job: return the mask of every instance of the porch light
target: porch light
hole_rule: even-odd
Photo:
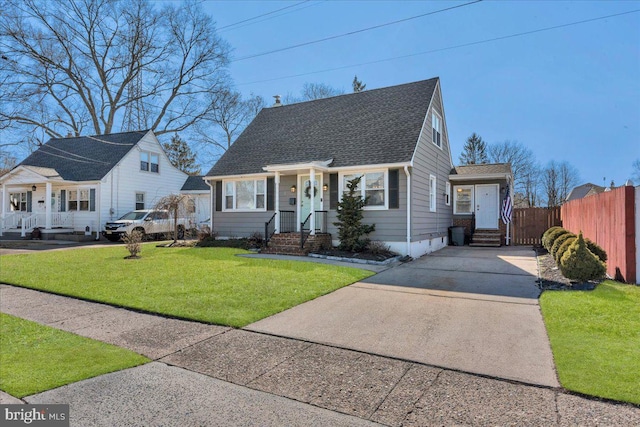
[[[326,184],[323,184],[323,188],[322,186],[324,192],[328,191],[328,184],[324,183]]]
[[[33,192],[35,192],[37,188],[36,185],[33,185],[31,188]]]
[[[296,186],[294,185],[292,185],[290,189],[291,193],[296,193]]]

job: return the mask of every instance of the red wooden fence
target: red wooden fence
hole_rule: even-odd
[[[512,241],[514,245],[541,245],[541,237],[544,232],[551,227],[556,225],[561,226],[562,224],[560,217],[560,207],[552,208],[545,208],[534,207],[530,208],[517,208],[513,210],[512,223],[513,236]]]
[[[564,228],[576,234],[582,230],[583,235],[600,245],[608,254],[607,269],[608,274],[620,281],[635,283],[636,279],[635,249],[634,186],[618,187],[610,191],[571,201],[562,206],[561,215]]]

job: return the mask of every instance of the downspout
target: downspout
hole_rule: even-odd
[[[101,222],[101,192],[102,184],[101,182],[97,184],[96,191],[96,196],[95,194],[96,200],[95,200],[97,215],[98,213],[98,218],[96,232],[96,241],[100,241],[100,234],[102,229]]]
[[[215,198],[214,200],[215,195],[213,194],[213,190],[214,188],[210,181],[205,179],[203,179],[206,184],[210,188],[209,193],[210,191],[210,199],[209,197],[210,204],[209,208],[210,208],[209,229],[213,234],[213,218],[215,210],[214,203]]]
[[[411,176],[409,171],[408,166],[404,165],[404,170],[407,180],[407,222],[406,227],[407,231],[406,233],[407,255],[411,257]]]

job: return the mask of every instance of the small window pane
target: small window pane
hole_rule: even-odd
[[[264,194],[265,192],[265,183],[263,180],[260,180],[256,181],[256,193],[259,194]]]
[[[145,209],[144,198],[144,193],[136,193],[136,197],[135,208],[136,210],[140,210]]]
[[[226,196],[225,199],[225,209],[233,209],[233,197],[232,195],[230,196]]]
[[[140,169],[143,171],[148,171],[149,169],[149,157],[148,153],[144,152],[141,152],[140,155]]]
[[[256,208],[259,209],[264,209],[265,207],[265,196],[263,195],[257,195],[256,198]]]
[[[472,211],[471,199],[472,193],[472,188],[463,188],[457,187],[455,193],[456,213],[471,213]]]
[[[384,190],[365,190],[365,197],[368,197],[367,202],[367,206],[383,206],[385,205],[384,196]]]
[[[155,173],[159,172],[159,156],[156,154],[151,154],[150,159],[151,157],[150,164],[150,168],[151,172],[155,172]]]
[[[361,175],[351,174],[353,175],[344,175],[343,180],[343,192],[348,194],[349,190],[347,184],[352,180],[356,178]],[[356,188],[356,191],[360,190],[362,182],[362,179]]]

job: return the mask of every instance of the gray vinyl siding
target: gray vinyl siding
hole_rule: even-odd
[[[421,135],[414,153],[411,187],[411,217],[411,241],[418,241],[447,235],[448,227],[452,225],[452,205],[446,206],[444,194],[451,167],[450,149],[439,85],[435,91],[433,101],[426,118]],[[432,112],[434,108],[442,120],[442,130],[441,137],[442,149],[433,143],[432,132]],[[436,194],[436,212],[431,212],[429,203],[430,181],[430,175],[435,176],[437,189]]]
[[[452,209],[455,202],[455,197],[454,186],[466,186],[470,185],[474,186],[474,198],[475,196],[475,185],[490,184],[500,184],[499,201],[499,211],[502,204],[502,201],[505,195],[504,189],[506,188],[507,183],[506,179],[501,179],[479,180],[475,180],[468,180],[454,181],[451,183],[452,201]],[[456,219],[468,219],[472,217],[472,214],[456,214],[452,216]]]
[[[367,236],[372,240],[376,240],[393,242],[406,241],[406,228],[407,218],[406,214],[407,200],[407,182],[404,170],[399,170],[399,209],[375,210],[365,210],[363,216],[363,223],[368,224],[375,224],[377,230]],[[329,199],[328,194],[324,199],[324,209],[329,211],[328,216],[328,230],[334,239],[337,239],[337,227],[332,224],[337,221],[337,210],[329,210]],[[325,182],[328,182],[329,177],[327,173],[324,176]],[[375,167],[369,167],[369,169],[375,169]]]

